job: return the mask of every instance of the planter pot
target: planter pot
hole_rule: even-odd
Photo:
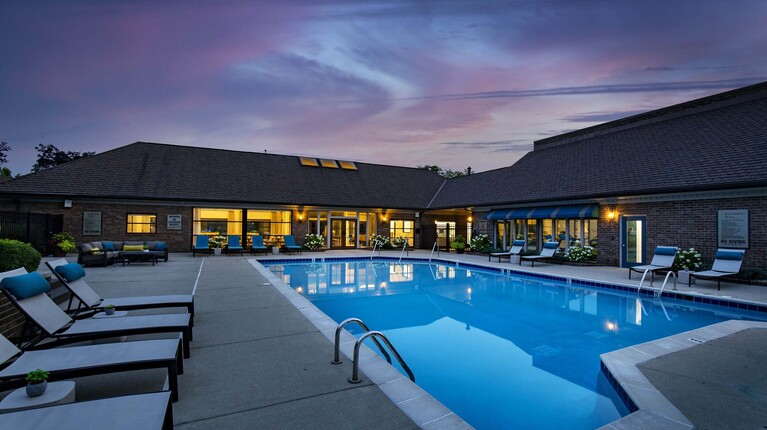
[[[26,387],[26,392],[29,397],[37,397],[41,395],[46,391],[47,387],[47,381],[42,381],[41,383],[33,384],[28,384]]]
[[[222,249],[220,248],[214,248],[213,251],[215,256],[220,256],[222,252]]]
[[[520,259],[521,259],[519,255],[511,255],[510,258],[510,264],[519,265],[520,263]]]
[[[66,257],[67,253],[56,246],[54,245],[52,248],[52,255],[55,257]]]
[[[680,283],[688,285],[692,285],[695,283],[695,279],[690,277],[690,271],[689,271],[682,270],[678,271],[678,279]]]
[[[105,308],[104,311],[106,315],[113,315],[115,312],[115,308],[113,307],[111,308]]]
[[[464,253],[464,249],[458,248],[456,249],[455,250],[457,254],[462,254]]]

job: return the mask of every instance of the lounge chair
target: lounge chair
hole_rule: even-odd
[[[520,266],[523,260],[531,261],[533,268],[535,261],[547,261],[553,259],[554,255],[558,248],[559,243],[555,241],[551,242],[545,242],[542,250],[539,255],[520,256]]]
[[[51,289],[47,281],[38,272],[27,273],[23,267],[9,271],[0,273],[0,286],[8,299],[32,322],[39,326],[44,334],[41,338],[47,337],[54,339],[39,346],[47,347],[90,340],[140,334],[159,333],[183,333],[183,350],[185,359],[190,356],[190,343],[192,339],[191,318],[189,314],[169,314],[115,317],[113,318],[73,320],[45,293]]]
[[[82,306],[93,312],[101,311],[105,305],[112,304],[116,308],[123,310],[146,309],[172,307],[186,307],[193,325],[194,313],[194,295],[172,295],[102,298],[84,280],[85,273],[77,263],[69,263],[64,258],[45,262],[46,265],[61,283],[71,293],[67,311],[72,309],[72,303],[75,297],[78,301],[78,310]]]
[[[111,430],[156,429],[169,430],[173,428],[173,419],[170,392],[157,392],[116,397],[51,406],[44,408],[19,411],[2,414],[2,428],[13,429],[57,430],[105,428]]]
[[[210,254],[211,252],[209,245],[209,236],[205,235],[198,235],[196,238],[195,244],[192,249],[194,257],[198,252],[203,253]]]
[[[227,255],[228,255],[234,252],[239,252],[242,256],[244,250],[240,243],[240,237],[233,235],[228,236],[228,241],[226,251]]]
[[[285,250],[289,255],[291,252],[295,252],[297,251],[300,255],[302,251],[302,247],[296,245],[294,238],[292,235],[285,235],[284,238],[285,245],[284,246]]]
[[[163,368],[167,368],[169,385],[174,403],[178,398],[178,374],[183,374],[183,360],[181,356],[181,339],[160,339],[93,345],[76,346],[34,351],[22,351],[0,334],[0,367],[6,366],[0,372],[0,391],[21,387],[26,384],[25,377],[31,369],[43,369],[50,372],[49,381],[59,380],[124,371]]]
[[[264,254],[268,254],[268,248],[264,245],[263,236],[259,235],[253,235],[250,250],[251,255],[253,255],[257,252],[264,252]]]
[[[651,284],[654,280],[654,273],[657,271],[664,270],[668,271],[672,269],[678,248],[670,246],[656,246],[652,259],[649,265],[643,265],[631,267],[629,269],[629,280],[633,271],[644,273],[640,282],[640,287],[643,282],[647,274],[651,273]]]
[[[490,253],[488,261],[491,261],[491,258],[497,257],[500,263],[501,258],[509,258],[513,255],[518,255],[523,249],[525,244],[524,240],[514,240],[511,247],[508,251],[494,253]]]
[[[716,279],[718,291],[721,288],[720,282],[722,278],[739,274],[745,252],[745,250],[719,249],[716,254],[711,270],[699,272],[690,272],[690,278],[712,279]]]

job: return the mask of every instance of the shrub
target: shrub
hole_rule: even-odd
[[[388,237],[380,235],[374,235],[372,238],[371,242],[374,246],[383,247],[390,247],[390,242]]]
[[[595,255],[594,252],[595,251],[593,247],[587,245],[582,247],[580,246],[571,246],[565,254],[565,259],[572,262],[583,262],[593,260]]]
[[[466,246],[466,242],[463,236],[459,235],[456,235],[450,245],[451,249],[457,249],[455,250],[464,249]]]
[[[325,244],[325,240],[322,235],[309,233],[305,235],[304,243],[303,245],[306,249],[310,250],[314,250],[322,248]]]
[[[478,234],[473,237],[470,242],[470,246],[473,251],[478,252],[487,252],[491,249],[492,245],[487,235],[483,234]]]
[[[40,253],[29,244],[15,240],[7,239],[0,239],[0,272],[9,271],[23,266],[29,272],[33,272],[37,270],[42,257]]]
[[[676,255],[673,266],[673,270],[687,270],[696,271],[702,268],[701,258],[701,254],[692,247],[685,250],[679,250]]]
[[[56,246],[64,252],[70,252],[75,250],[76,244],[73,236],[66,232],[55,233],[51,238],[51,240],[54,244]]]
[[[399,248],[401,248],[409,241],[405,238],[400,236],[400,237],[391,238],[391,242],[394,247]]]

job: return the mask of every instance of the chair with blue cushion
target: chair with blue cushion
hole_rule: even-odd
[[[520,256],[520,266],[523,260],[531,261],[532,267],[534,267],[535,261],[549,261],[554,259],[554,255],[559,247],[559,243],[555,241],[550,242],[545,242],[542,250],[539,255]]]
[[[240,236],[230,235],[228,237],[228,241],[226,250],[227,256],[234,252],[239,252],[242,256],[244,250],[240,243]]]
[[[71,293],[67,311],[72,310],[72,300],[78,300],[77,310],[79,314],[101,312],[106,305],[111,304],[116,308],[122,310],[147,309],[170,307],[185,307],[190,315],[193,323],[194,313],[194,295],[168,295],[103,298],[90,287],[85,280],[85,271],[76,263],[69,263],[66,259],[62,258],[46,262],[46,265],[61,283]]]
[[[42,334],[37,341],[50,337],[53,341],[44,343],[46,348],[55,346],[92,340],[134,335],[162,333],[182,333],[183,357],[188,358],[191,352],[190,347],[192,336],[191,316],[187,314],[159,314],[96,319],[92,318],[74,320],[68,315],[46,294],[51,289],[48,281],[38,272],[27,273],[23,267],[9,271],[0,273],[0,287],[11,303],[15,306],[33,323],[41,329]]]
[[[492,257],[497,257],[500,263],[501,258],[509,258],[513,255],[517,255],[523,250],[524,246],[524,240],[514,240],[511,247],[508,251],[489,254],[489,260],[490,262]]]
[[[197,252],[210,254],[211,252],[209,245],[209,236],[205,235],[198,235],[194,246],[192,250],[193,252],[193,256],[195,256]]]
[[[745,250],[723,249],[719,249],[715,255],[715,259],[711,270],[699,272],[694,272],[690,273],[690,278],[711,279],[717,280],[717,287],[720,291],[720,282],[722,278],[739,274],[745,252]]]
[[[251,255],[255,255],[256,252],[264,252],[264,254],[268,254],[268,248],[264,245],[263,236],[259,235],[253,235],[250,250]]]
[[[300,255],[303,247],[296,245],[294,237],[291,235],[285,235],[284,238],[285,245],[284,246],[285,251],[289,254],[292,252],[298,252]]]
[[[657,246],[654,251],[653,257],[649,265],[634,266],[629,268],[629,279],[631,279],[631,273],[634,271],[643,273],[642,279],[640,282],[640,288],[648,272],[651,274],[651,285],[654,280],[654,273],[657,271],[668,271],[672,269],[678,248],[671,246]]]

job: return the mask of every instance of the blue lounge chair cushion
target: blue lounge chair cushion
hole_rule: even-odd
[[[728,251],[720,250],[715,254],[715,259],[728,260],[743,260],[744,252],[734,251]]]
[[[106,251],[114,252],[115,250],[114,243],[110,241],[102,241],[102,245],[103,249],[106,253]]]
[[[159,242],[156,246],[155,250],[159,251],[163,251],[166,250],[167,246],[168,245],[164,242]]]
[[[21,300],[31,297],[50,291],[50,286],[47,280],[37,272],[29,273],[5,278],[0,282],[0,286],[12,294],[16,299]]]
[[[556,242],[547,242],[544,244],[544,248],[551,249],[559,248],[558,247],[558,243]]]
[[[83,268],[80,264],[73,262],[62,265],[55,268],[56,272],[64,278],[68,282],[72,282],[77,280],[83,278],[86,274]]]
[[[209,237],[205,235],[200,235],[196,237],[195,249],[207,249],[209,245]]]
[[[661,255],[666,255],[668,256],[675,255],[677,251],[677,249],[673,247],[665,247],[659,246],[655,248],[654,254]]]
[[[514,246],[524,246],[525,243],[524,240],[514,240],[512,244]]]

